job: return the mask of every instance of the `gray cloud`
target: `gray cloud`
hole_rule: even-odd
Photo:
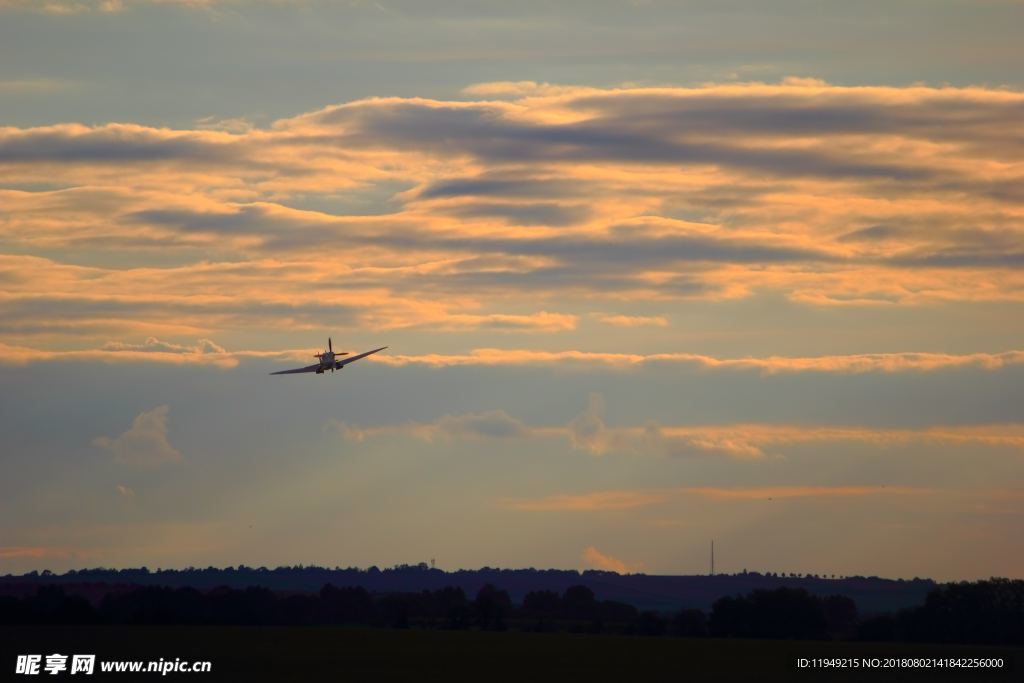
[[[798,91],[791,93],[713,93],[698,97],[682,97],[672,94],[636,93],[582,97],[572,100],[569,106],[582,111],[599,111],[604,124],[634,129],[655,128],[668,134],[683,133],[701,135],[753,134],[788,137],[857,134],[890,134],[936,140],[976,142],[1001,138],[1015,147],[1024,143],[1024,136],[1013,132],[1007,140],[1005,133],[1024,117],[1024,102],[1017,100],[1000,102],[966,98],[958,91],[936,91],[921,99],[886,99],[878,95],[851,91],[822,92],[817,98]]]
[[[610,237],[585,237],[555,236],[548,238],[531,238],[511,239],[491,238],[437,237],[424,234],[404,234],[381,237],[377,240],[395,248],[421,249],[431,247],[475,253],[495,253],[557,257],[569,262],[600,264],[616,264],[620,267],[631,267],[665,265],[677,262],[692,262],[707,261],[740,263],[763,262],[824,261],[833,260],[827,253],[813,250],[761,244],[750,240],[721,238],[699,235],[667,235],[649,234],[642,230],[614,231]]]
[[[500,410],[462,415],[450,415],[440,418],[436,423],[438,429],[444,434],[450,436],[475,436],[493,438],[511,438],[528,436],[530,428],[521,421]]]
[[[215,143],[191,133],[167,133],[151,128],[112,124],[107,126],[87,129],[76,126],[60,126],[21,130],[13,129],[0,133],[0,163],[64,162],[69,163],[120,164],[140,162],[182,161],[193,164],[228,163],[238,162],[244,156],[238,144]]]
[[[421,104],[407,101],[368,102],[329,109],[306,119],[324,128],[336,127],[338,134],[321,133],[321,143],[343,147],[417,149],[438,154],[470,154],[489,163],[568,162],[606,162],[687,165],[720,165],[777,175],[880,179],[927,179],[936,175],[932,169],[910,164],[885,163],[812,149],[743,146],[707,141],[706,136],[681,137],[691,132],[684,127],[641,126],[599,116],[576,123],[563,124],[521,123],[503,117],[503,109],[485,105],[466,107]]]
[[[290,216],[273,216],[258,207],[238,207],[233,211],[221,213],[151,210],[129,214],[128,220],[142,220],[184,232],[207,231],[223,234],[249,234],[265,236],[264,249],[270,251],[308,248],[335,243],[339,240],[353,246],[381,246],[404,251],[446,251],[476,254],[498,254],[555,257],[566,263],[588,263],[616,270],[629,270],[645,266],[668,265],[681,262],[776,263],[807,261],[831,261],[836,258],[824,251],[770,244],[726,235],[663,235],[640,225],[613,226],[605,237],[554,235],[546,237],[501,238],[497,237],[467,237],[417,229],[401,218],[389,223],[373,223],[350,220],[312,224]],[[566,210],[548,205],[521,206],[523,214],[535,213],[536,220],[546,217],[563,220],[580,218],[573,212],[586,210],[574,207]],[[521,208],[510,205],[474,205],[465,210],[466,215],[512,215]],[[459,212],[458,207],[445,210]]]
[[[156,466],[177,462],[182,459],[182,454],[169,443],[167,432],[167,418],[170,408],[166,405],[162,405],[150,411],[143,412],[136,416],[128,430],[116,437],[98,437],[92,441],[94,445],[110,452],[116,462],[127,465]]]
[[[462,218],[497,218],[514,225],[537,225],[564,226],[582,222],[591,215],[591,211],[587,206],[575,205],[566,206],[554,203],[535,203],[523,204],[501,203],[475,203],[457,205],[440,209],[442,212]]]
[[[605,405],[603,396],[598,393],[590,393],[586,410],[568,424],[568,432],[572,446],[577,449],[589,451],[596,454],[602,454],[608,449],[610,440],[609,431],[604,421]]]
[[[304,225],[298,225],[293,221],[273,216],[265,206],[256,205],[236,206],[233,210],[214,212],[201,212],[176,209],[150,209],[128,213],[120,218],[125,222],[151,224],[174,229],[187,233],[198,232],[222,235],[263,235],[276,233],[285,230],[301,229]]]
[[[318,326],[324,324],[351,325],[359,319],[364,309],[347,303],[309,300],[300,303],[266,302],[237,297],[230,301],[212,302],[199,300],[190,301],[188,296],[165,300],[81,297],[67,295],[58,297],[32,296],[12,298],[0,301],[0,332],[23,332],[70,329],[80,327],[102,329],[103,325],[137,326],[147,321],[164,321],[170,316],[179,320],[185,316],[194,316],[193,324],[205,324],[229,327],[251,324],[258,321],[283,320]]]
[[[884,225],[877,225],[849,232],[839,237],[837,241],[844,242],[866,242],[883,241],[900,235],[902,231],[900,229]]]
[[[974,251],[962,249],[950,249],[916,255],[900,256],[887,260],[888,264],[896,266],[916,268],[1006,268],[1015,269],[1024,266],[1024,251],[1001,252],[997,251]]]
[[[473,196],[504,198],[517,198],[550,199],[580,196],[587,193],[587,185],[582,182],[549,177],[532,177],[525,175],[491,173],[472,178],[456,178],[432,182],[418,192],[417,197],[421,199],[431,199]]]

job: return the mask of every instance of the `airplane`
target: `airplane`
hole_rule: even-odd
[[[331,371],[343,369],[344,366],[355,361],[378,352],[387,348],[386,346],[362,353],[343,360],[336,360],[337,356],[349,355],[345,352],[334,353],[331,339],[329,336],[328,345],[328,349],[319,354],[314,354],[314,357],[318,358],[319,362],[309,366],[301,368],[280,371],[268,373],[272,375],[292,374],[313,372],[317,374],[322,374],[327,370]]]

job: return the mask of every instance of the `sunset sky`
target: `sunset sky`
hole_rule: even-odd
[[[92,567],[319,564],[368,567],[435,560],[440,568],[551,567],[686,574],[707,572],[709,541],[715,540],[717,569],[964,579],[1024,575],[1024,65],[1022,0],[692,0],[492,1],[448,0],[0,0],[0,573]],[[269,372],[312,363],[331,335],[336,350],[389,349],[335,374],[270,377]]]

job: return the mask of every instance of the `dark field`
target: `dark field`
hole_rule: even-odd
[[[614,680],[619,681],[910,680],[948,681],[1021,680],[1024,648],[917,644],[714,639],[465,631],[362,629],[331,627],[197,626],[0,626],[0,680],[96,680],[295,681],[318,680],[357,681],[383,680],[454,681]],[[973,669],[939,669],[908,671],[860,670],[849,671],[798,669],[795,662],[800,658],[934,658],[967,657],[1004,658],[1006,666],[1000,671]],[[97,654],[97,674],[14,676],[17,654],[52,654]],[[100,675],[99,662],[106,660],[159,660],[211,660],[212,672],[162,676],[158,673]]]

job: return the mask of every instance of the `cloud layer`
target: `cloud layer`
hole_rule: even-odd
[[[572,449],[599,456],[607,453],[683,457],[724,457],[737,460],[757,460],[779,454],[773,450],[797,444],[818,443],[825,444],[858,443],[877,447],[899,445],[947,444],[1024,450],[1024,427],[1018,424],[947,426],[912,429],[783,424],[662,425],[651,420],[642,425],[612,425],[606,420],[603,396],[595,393],[590,396],[585,411],[564,425],[530,425],[500,410],[458,415],[445,415],[432,422],[419,422],[363,427],[332,419],[325,426],[350,441],[362,442],[368,439],[396,435],[434,442],[497,440],[554,439],[568,444]],[[615,498],[604,503],[615,506]]]
[[[257,128],[171,130],[124,123],[90,126],[71,123],[32,128],[0,127],[0,173],[20,182],[0,189],[4,337],[53,343],[66,334],[91,340],[208,337],[275,326],[522,333],[575,331],[583,319],[623,328],[671,326],[668,317],[637,312],[637,307],[670,307],[686,301],[729,301],[764,293],[815,306],[908,306],[970,301],[1019,302],[1024,298],[1024,202],[1019,165],[1024,94],[986,88],[846,87],[793,79],[784,83],[607,89],[496,84],[469,90],[465,101],[378,97],[329,107]],[[888,358],[867,355],[853,365],[883,366]],[[933,359],[896,357],[892,362],[925,365]]]

